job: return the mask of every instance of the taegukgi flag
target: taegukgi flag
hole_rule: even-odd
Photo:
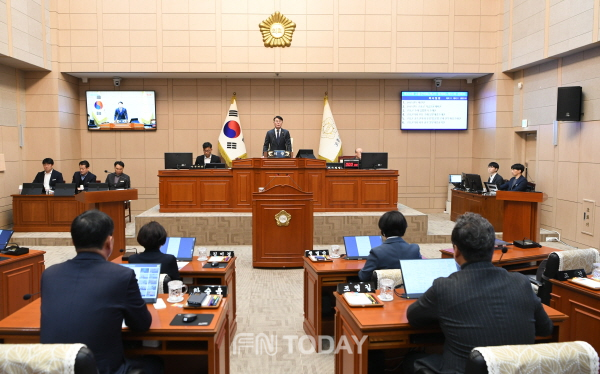
[[[228,167],[231,167],[232,161],[239,158],[246,158],[247,156],[244,140],[237,109],[236,100],[236,94],[234,93],[231,100],[231,104],[221,132],[219,138],[219,151]]]
[[[321,128],[321,133],[318,157],[320,159],[326,160],[328,162],[338,162],[338,157],[342,155],[342,142],[337,129],[328,101],[327,95],[325,95],[324,102],[324,109]]]

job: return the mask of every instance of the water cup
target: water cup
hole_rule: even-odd
[[[394,282],[392,279],[385,278],[380,280],[380,290],[379,299],[382,301],[391,301],[393,300],[393,296]]]
[[[339,245],[332,245],[330,249],[330,258],[340,258],[340,257],[339,253],[340,249]]]
[[[23,186],[21,185],[18,186],[19,194],[23,193],[22,192]]]
[[[173,280],[175,281],[170,281],[168,284],[169,296],[167,300],[169,302],[174,303],[179,302],[183,300],[183,296],[187,291],[188,288],[186,284],[185,286],[182,281],[178,280]]]
[[[204,247],[200,247],[198,251],[198,261],[206,261],[207,259],[207,249]]]

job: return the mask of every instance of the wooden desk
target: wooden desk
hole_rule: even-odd
[[[232,169],[162,170],[158,171],[160,212],[252,212],[252,193],[257,192],[259,187],[267,187],[279,184],[287,184],[313,194],[314,212],[351,211],[388,211],[397,209],[398,195],[398,171],[385,169],[373,170],[345,169],[341,170],[326,169],[325,160],[305,159],[256,159],[234,160]]]
[[[505,267],[510,271],[518,271],[518,272],[537,269],[542,261],[548,258],[548,255],[553,252],[561,250],[544,246],[536,248],[532,248],[524,249],[513,246],[509,246],[508,252],[502,256],[501,263],[499,260],[502,253],[500,250],[494,250],[492,261],[495,266]],[[443,258],[453,258],[454,250],[452,248],[440,250]],[[536,264],[527,265],[528,263],[532,263],[535,262]]]
[[[169,302],[166,309],[157,310],[149,303],[148,308],[152,316],[152,323],[150,329],[146,333],[133,332],[126,328],[122,329],[126,355],[161,355],[165,362],[165,373],[190,373],[205,372],[213,374],[229,374],[229,334],[228,311],[229,305],[226,298],[222,305],[219,309],[193,310],[188,313],[203,314],[215,314],[211,324],[207,326],[169,326],[176,314],[189,311],[173,306]],[[6,344],[39,343],[40,337],[40,313],[41,300],[36,300],[0,322],[0,340]],[[141,340],[160,340],[159,348],[141,347]],[[166,301],[168,295],[161,295],[162,299]]]
[[[560,336],[561,341],[571,341],[580,340],[588,342],[596,351],[600,351],[600,337],[597,332],[600,331],[600,292],[577,285],[567,281],[560,281],[551,279],[552,287],[550,306],[558,310],[563,313],[568,314],[570,318],[565,323]]]
[[[466,212],[471,212],[479,214],[488,220],[493,226],[496,232],[503,232],[504,206],[504,202],[496,199],[496,196],[488,196],[457,190],[452,190],[451,213],[450,219],[455,222],[458,217]]]
[[[331,262],[313,262],[305,256],[303,262],[304,274],[304,317],[303,328],[306,334],[314,338],[315,343],[320,335],[334,336],[334,317],[333,313],[329,314],[323,310],[323,296],[332,294],[336,289],[338,283],[347,283],[350,277],[356,277],[358,273],[363,267],[366,261],[364,260],[353,260],[335,259]],[[319,344],[317,344],[316,350],[319,351]]]
[[[0,254],[0,258],[9,258],[0,262],[0,319],[4,318],[30,303],[35,299],[39,298],[39,294],[34,296],[29,300],[24,300],[23,296],[27,294],[34,294],[40,292],[41,275],[45,268],[44,261],[44,251],[34,250],[30,250],[28,254],[17,256],[6,255]]]
[[[86,205],[75,200],[75,196],[32,195],[17,195],[12,195],[13,207],[13,230],[17,232],[69,232],[71,224],[74,218],[88,209]]]
[[[411,337],[425,333],[440,332],[439,327],[434,327],[421,329],[410,327],[406,315],[407,308],[414,300],[401,299],[395,296],[393,301],[385,302],[383,308],[351,308],[336,291],[335,343],[336,347],[344,336],[347,349],[341,349],[336,353],[335,362],[335,374],[366,374],[368,369],[368,358],[369,350],[420,347],[422,343],[417,344],[411,343]],[[560,341],[561,332],[564,328],[563,324],[568,316],[547,306],[543,305],[550,318],[554,323],[555,328],[552,336],[544,340]],[[360,342],[365,339],[361,347],[356,341]]]
[[[225,268],[203,268],[207,261],[197,261],[197,256],[193,256],[193,260],[179,270],[180,274],[184,279],[184,283],[191,289],[195,285],[226,285],[228,288],[228,294],[227,298],[229,303],[228,314],[230,336],[232,341],[237,329],[236,310],[236,278],[235,265],[236,256],[231,259]],[[111,261],[117,263],[128,263],[120,256]]]

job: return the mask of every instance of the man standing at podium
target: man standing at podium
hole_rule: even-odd
[[[290,157],[293,157],[292,150],[291,140],[289,131],[282,128],[283,120],[282,116],[275,116],[273,120],[274,125],[274,129],[267,131],[263,148],[263,157],[267,157],[269,151],[281,150],[286,151],[290,153]]]

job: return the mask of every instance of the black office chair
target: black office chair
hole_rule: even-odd
[[[28,372],[43,373],[43,366],[37,366],[49,360],[56,362],[69,355],[69,347],[66,349],[58,349],[58,346],[70,346],[74,349],[80,346],[74,362],[74,374],[97,374],[98,372],[93,352],[84,345],[78,344],[62,344],[58,345],[50,344],[0,344],[0,367],[3,374],[8,374]],[[43,357],[47,357],[46,361]]]
[[[548,259],[543,261],[538,269],[535,280],[531,282],[538,286],[537,293],[543,304],[550,305],[552,286],[550,279],[555,279],[556,275],[559,271],[567,270],[584,269],[588,275],[590,273],[594,263],[600,261],[600,255],[596,249],[592,248],[587,248],[583,249],[576,249],[560,252],[563,258],[562,262],[557,252],[553,252],[549,254]]]

